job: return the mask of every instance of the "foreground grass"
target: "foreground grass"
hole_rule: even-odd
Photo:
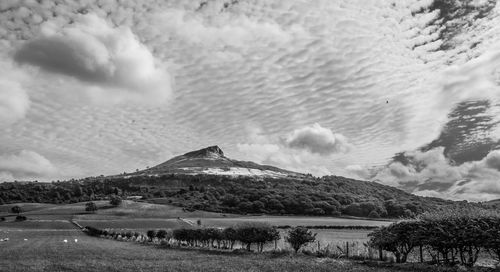
[[[396,266],[386,267],[378,265],[372,266],[344,260],[323,259],[301,255],[290,254],[278,256],[270,254],[239,254],[187,249],[169,249],[152,246],[103,239],[87,236],[77,230],[10,230],[0,229],[0,238],[10,237],[8,242],[1,242],[0,251],[0,271],[121,271],[265,271],[360,271],[456,271],[452,269],[436,268],[413,266]],[[65,238],[68,242],[64,243]]]

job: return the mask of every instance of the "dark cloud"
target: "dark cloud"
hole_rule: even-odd
[[[171,93],[170,76],[164,67],[158,65],[150,51],[142,44],[138,40],[128,27],[112,27],[104,20],[93,14],[76,16],[74,23],[61,26],[48,22],[41,27],[41,35],[25,43],[15,54],[15,60],[21,63],[26,63],[38,66],[44,70],[72,77],[84,82],[83,87],[90,90],[92,98],[105,102],[139,100],[143,100],[147,102],[163,102]]]

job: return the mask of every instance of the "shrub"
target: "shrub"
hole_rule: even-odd
[[[16,205],[16,206],[11,207],[11,212],[14,213],[18,214],[24,211],[22,209],[21,207]]]
[[[418,226],[415,221],[402,221],[390,225],[386,227],[382,227],[369,234],[370,239],[369,243],[371,247],[382,249],[393,253],[396,258],[397,263],[405,263],[408,255],[418,243],[416,239],[418,237],[415,235]]]
[[[238,240],[238,235],[237,231],[233,228],[232,227],[228,227],[222,231],[223,238],[228,242],[228,244],[227,246],[232,250],[236,241]]]
[[[295,251],[297,253],[300,248],[305,245],[314,241],[315,241],[316,234],[314,234],[309,230],[305,228],[301,227],[294,227],[288,231],[287,235],[285,239],[291,246]]]
[[[156,231],[154,230],[148,230],[146,234],[150,241],[152,241],[156,236]]]
[[[92,212],[94,212],[98,210],[98,209],[95,203],[93,202],[87,202],[86,204],[85,211]]]
[[[380,218],[380,216],[378,212],[374,210],[372,210],[368,215],[368,217],[373,218]]]
[[[167,236],[167,231],[165,230],[158,230],[156,234],[156,237],[161,240],[166,238]]]
[[[109,203],[114,206],[118,206],[121,205],[122,201],[122,198],[116,195],[112,195]]]
[[[262,252],[264,244],[268,242],[275,241],[280,239],[280,235],[276,228],[264,223],[260,224],[254,223],[246,223],[236,226],[236,234],[239,241],[246,245],[247,251],[251,251],[251,244],[256,243],[259,252]]]
[[[99,236],[104,235],[104,231],[100,229],[89,226],[87,226],[84,228],[84,232],[91,236]]]
[[[18,221],[23,221],[27,220],[27,217],[26,216],[18,215],[17,215],[15,220]]]
[[[392,252],[396,258],[396,262],[405,262],[409,253],[416,247],[420,248],[420,257],[423,262],[422,247],[428,248],[434,262],[442,261],[447,264],[460,264],[467,267],[472,267],[477,260],[481,250],[485,249],[500,260],[500,216],[498,212],[484,210],[479,208],[461,207],[454,207],[449,209],[421,215],[415,220],[400,221],[378,229],[369,234],[370,239],[369,244],[370,246]]]

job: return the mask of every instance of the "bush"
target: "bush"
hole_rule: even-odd
[[[15,220],[18,221],[23,221],[27,220],[27,217],[26,216],[18,215]]]
[[[300,248],[305,245],[314,241],[315,241],[316,234],[314,234],[309,230],[305,228],[301,227],[294,227],[288,231],[287,235],[285,239],[291,246],[295,251],[297,253]]]
[[[373,210],[368,214],[368,217],[373,218],[379,218],[381,217],[377,211]]]
[[[112,195],[109,203],[114,206],[118,206],[121,205],[122,201],[122,198],[116,195]]]
[[[150,241],[152,241],[156,236],[156,231],[154,230],[148,230],[146,234]]]
[[[423,247],[428,248],[434,262],[443,262],[447,264],[460,264],[467,267],[472,267],[477,260],[481,250],[486,250],[500,260],[500,214],[497,212],[474,208],[455,207],[450,209],[424,214],[414,220],[401,221],[378,229],[369,234],[370,239],[369,245],[376,248],[392,252],[396,258],[396,262],[406,262],[407,256],[415,247],[420,247],[420,253]]]
[[[87,202],[86,204],[85,211],[92,212],[94,212],[98,210],[98,209],[95,203],[93,202]]]
[[[258,249],[259,253],[263,251],[263,247],[265,243],[279,240],[280,236],[279,232],[276,228],[264,223],[263,224],[251,223],[244,223],[246,224],[241,224],[236,227],[236,235],[239,241],[246,245],[247,251],[251,251],[251,244],[256,242]]]
[[[156,237],[160,240],[167,238],[167,231],[165,230],[158,230],[156,234]]]
[[[21,207],[16,205],[16,206],[11,207],[11,212],[14,213],[18,214],[23,212],[22,208]]]
[[[393,253],[396,258],[396,263],[402,263],[406,262],[408,254],[413,250],[413,248],[419,244],[417,232],[419,231],[419,224],[415,221],[403,221],[396,223],[394,223],[386,227],[382,227],[369,234],[370,239],[369,243],[372,247],[382,249]]]
[[[84,232],[91,236],[95,236],[98,237],[102,235],[105,235],[105,232],[103,230],[89,226],[87,226],[84,228]]]

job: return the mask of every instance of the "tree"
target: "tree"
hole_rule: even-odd
[[[268,224],[264,223],[249,223],[251,222],[239,224],[236,228],[236,233],[237,239],[241,242],[246,245],[247,250],[250,251],[252,243],[256,243],[258,247],[258,251],[262,252],[263,246],[265,243],[277,240],[280,238],[279,233],[275,228]]]
[[[238,235],[237,231],[233,228],[230,227],[223,230],[223,236],[226,241],[228,241],[228,247],[232,250],[236,241],[237,239],[238,241]]]
[[[156,231],[154,230],[148,230],[146,234],[150,241],[152,241],[156,236]]]
[[[305,245],[312,242],[316,240],[316,234],[314,234],[309,230],[307,228],[301,227],[295,227],[290,230],[289,230],[287,235],[285,239],[292,247],[295,251],[297,253],[300,248]]]
[[[86,205],[85,211],[92,212],[94,212],[98,210],[98,209],[95,203],[91,201],[92,202],[87,202]]]
[[[112,195],[109,203],[114,206],[118,206],[121,205],[122,201],[122,198],[116,195]]]
[[[11,209],[11,212],[14,213],[18,214],[24,211],[22,209],[21,207],[16,205],[17,206],[13,206]]]
[[[421,235],[418,234],[420,227],[420,223],[414,220],[409,220],[407,221],[401,221],[390,225],[386,227],[382,227],[374,231],[368,235],[370,238],[369,244],[373,247],[392,252],[396,258],[396,263],[405,263],[409,254],[416,246],[421,245],[418,239]]]
[[[166,238],[167,236],[167,231],[165,230],[158,230],[157,234],[156,232],[156,237],[161,240]]]

